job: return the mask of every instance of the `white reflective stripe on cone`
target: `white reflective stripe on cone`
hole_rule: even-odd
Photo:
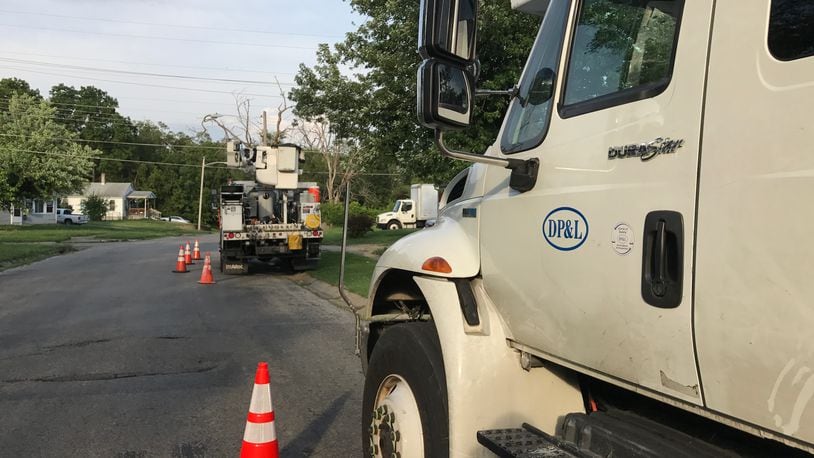
[[[254,423],[246,421],[246,424],[243,441],[255,444],[262,444],[276,441],[276,434],[273,421],[264,423]]]
[[[262,385],[254,384],[253,391],[249,411],[253,413],[268,413],[272,411],[272,405],[270,393],[270,384],[260,384]]]

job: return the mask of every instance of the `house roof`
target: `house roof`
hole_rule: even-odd
[[[131,192],[133,188],[131,183],[121,183],[109,182],[104,184],[98,183],[89,183],[84,189],[82,195],[86,196],[95,195],[102,197],[113,197],[124,198]]]
[[[154,193],[150,191],[133,191],[127,196],[129,200],[130,199],[155,199],[156,197]]]

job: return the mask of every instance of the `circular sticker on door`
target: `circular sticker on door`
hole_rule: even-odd
[[[632,228],[625,223],[618,223],[614,228],[612,234],[611,243],[614,250],[617,254],[625,255],[631,252],[634,245],[634,234]]]

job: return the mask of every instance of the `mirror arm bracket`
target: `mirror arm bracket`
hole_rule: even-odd
[[[478,89],[474,92],[476,97],[492,96],[507,96],[511,99],[515,98],[519,92],[519,87],[515,85],[511,88],[506,90],[500,90]]]
[[[435,143],[443,155],[450,158],[491,165],[499,166],[511,170],[510,183],[510,187],[520,192],[525,192],[531,190],[535,186],[539,170],[539,160],[535,158],[525,160],[521,159],[506,159],[467,152],[451,150],[445,144],[443,138],[443,131],[439,129],[435,129]]]

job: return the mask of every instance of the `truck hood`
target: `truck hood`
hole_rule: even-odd
[[[385,212],[387,213],[382,213],[377,216],[377,223],[386,223],[390,220],[396,218],[396,213],[392,212]]]

